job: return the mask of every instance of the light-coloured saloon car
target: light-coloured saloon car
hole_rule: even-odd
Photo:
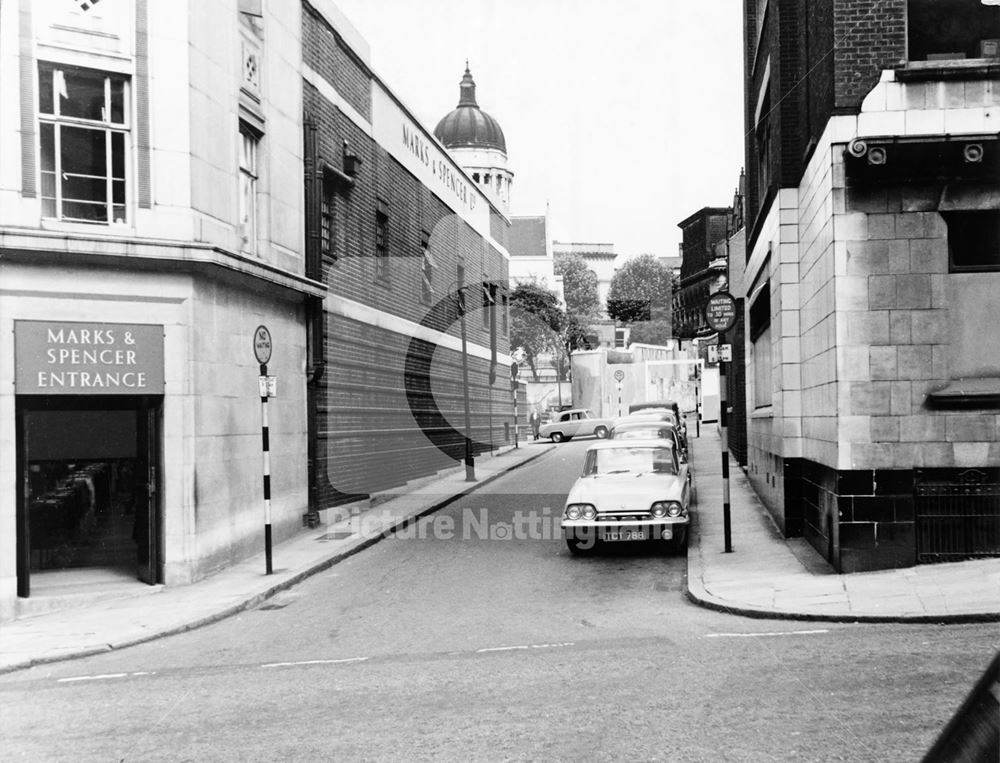
[[[611,427],[611,419],[594,417],[590,410],[584,409],[569,409],[556,414],[552,421],[541,426],[540,431],[540,436],[549,438],[554,442],[560,442],[569,440],[575,436],[593,435],[599,438],[606,438]]]
[[[691,491],[687,464],[681,462],[671,441],[664,439],[634,440],[618,439],[594,444],[586,452],[583,474],[577,480],[568,494],[561,525],[569,550],[576,554],[588,553],[601,543],[657,540],[671,542],[678,551],[686,547]]]
[[[670,441],[677,451],[681,463],[687,463],[687,453],[679,432],[672,421],[646,420],[640,420],[630,417],[615,419],[609,434],[610,439],[626,440],[643,439],[666,439]]]

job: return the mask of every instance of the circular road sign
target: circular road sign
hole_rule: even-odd
[[[622,382],[625,377],[625,372],[619,369],[614,372],[614,379],[618,382]]]
[[[253,341],[254,353],[258,363],[263,365],[268,363],[270,359],[272,351],[272,342],[269,330],[265,326],[261,325],[255,329]]]
[[[710,295],[705,308],[705,315],[708,325],[715,331],[721,333],[729,330],[734,325],[736,318],[736,302],[728,292],[717,292]]]

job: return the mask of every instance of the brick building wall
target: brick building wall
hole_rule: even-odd
[[[308,7],[303,16],[304,59],[308,68],[303,86],[304,120],[316,126],[316,166],[328,168],[322,186],[329,242],[321,256],[322,278],[330,290],[324,304],[321,350],[326,369],[315,384],[313,499],[316,510],[334,506],[452,466],[465,455],[464,392],[457,289],[459,264],[463,264],[472,449],[476,455],[513,442],[513,412],[508,369],[507,321],[504,294],[508,278],[506,217],[497,212],[399,104],[320,14]],[[398,154],[415,146],[428,163],[434,157],[436,177],[450,172],[451,184],[431,189],[406,166]],[[381,143],[379,119],[391,120],[398,111],[410,131],[409,145]],[[351,177],[343,171],[345,149],[360,158],[360,168]],[[447,203],[441,195],[466,186],[471,193]],[[473,218],[461,212],[462,203],[477,210]],[[494,301],[484,300],[484,286]],[[392,129],[386,140],[399,139]]]
[[[706,207],[677,224],[682,229],[681,264],[681,278],[673,297],[672,319],[675,337],[690,338],[708,333],[708,328],[704,316],[704,307],[711,292],[716,290],[719,277],[726,270],[714,271],[709,269],[709,264],[714,256],[716,243],[726,240],[730,208]]]

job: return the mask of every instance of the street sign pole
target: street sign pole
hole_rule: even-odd
[[[720,389],[720,421],[721,461],[723,485],[723,508],[725,553],[732,553],[730,490],[728,436],[727,430],[728,424],[727,381],[727,364],[720,353],[719,367]]]
[[[271,337],[267,328],[262,325],[255,330],[253,343],[255,356],[259,364],[259,393],[261,401],[262,428],[263,476],[263,490],[265,515],[264,534],[266,575],[273,574],[272,558],[272,547],[270,463],[269,456],[268,385],[267,363],[270,359],[272,351]]]
[[[736,318],[736,303],[732,296],[726,292],[716,292],[710,296],[705,309],[706,322],[718,335],[718,354],[720,397],[720,434],[723,499],[724,541],[726,554],[732,552],[730,492],[729,477],[729,461],[727,428],[728,423],[727,380],[727,358],[731,357],[731,347],[723,344],[723,335],[734,326]]]
[[[614,372],[614,377],[616,384],[618,395],[618,415],[619,417],[623,416],[622,398],[623,382],[625,378],[625,373],[620,368]]]
[[[267,365],[263,363],[260,366],[260,377],[265,381],[261,396],[263,469],[263,489],[265,513],[265,523],[264,527],[265,541],[265,554],[266,574],[270,576],[273,572],[272,559],[272,533],[270,496],[271,492],[270,475],[269,446],[268,398],[266,385],[267,375]]]
[[[518,412],[517,389],[519,370],[518,362],[516,360],[511,363],[510,376],[510,382],[513,406],[514,432],[514,448],[519,449],[518,430]]]

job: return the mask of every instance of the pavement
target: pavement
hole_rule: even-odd
[[[476,482],[468,482],[462,465],[353,505],[325,525],[303,531],[273,547],[273,574],[265,575],[264,552],[196,583],[177,586],[143,586],[131,581],[124,587],[83,586],[79,593],[52,590],[23,601],[33,604],[23,616],[0,625],[0,673],[115,650],[202,626],[256,606],[280,592],[379,541],[386,534],[440,508],[559,446],[537,441],[476,458]],[[804,620],[898,622],[960,622],[1000,620],[1000,558],[846,575],[836,574],[826,561],[802,539],[783,539],[741,470],[734,465],[730,471],[730,491],[732,552],[725,552],[719,437],[715,425],[704,425],[691,447],[697,497],[687,559],[687,597],[697,604],[736,615]]]

